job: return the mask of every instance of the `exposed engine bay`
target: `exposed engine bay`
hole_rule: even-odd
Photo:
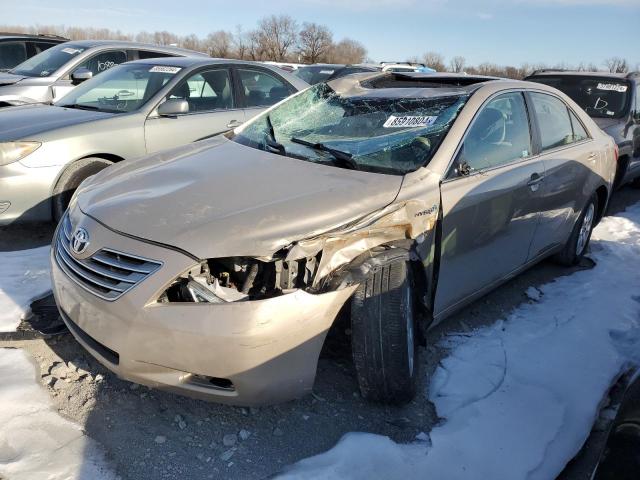
[[[246,257],[234,257],[206,260],[176,280],[159,299],[160,302],[175,302],[218,303],[269,298],[291,292],[297,289],[307,289],[311,287],[321,258],[321,252],[316,255],[295,260],[287,260],[283,258],[277,258],[267,261]]]

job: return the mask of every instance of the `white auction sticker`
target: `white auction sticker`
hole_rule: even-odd
[[[387,119],[383,125],[384,128],[407,128],[426,127],[430,126],[434,124],[438,117],[436,116],[392,116]]]
[[[610,91],[615,91],[621,93],[623,93],[627,91],[628,86],[619,84],[605,83],[598,83],[597,88],[597,89],[601,90]]]
[[[63,52],[72,55],[79,53],[83,50],[79,49],[76,49],[67,47],[60,50]]]
[[[334,73],[336,71],[334,70],[322,70],[318,73],[322,74],[326,74],[330,75]]]
[[[178,73],[181,69],[180,67],[164,66],[154,66],[148,71],[151,73],[169,73],[173,74]]]

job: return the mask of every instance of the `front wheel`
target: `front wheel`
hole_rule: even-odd
[[[586,252],[596,220],[598,209],[598,199],[596,194],[593,194],[582,211],[563,250],[556,256],[556,260],[563,265],[570,266],[576,265],[582,258]]]
[[[417,329],[417,313],[413,295],[411,270],[408,261],[396,261],[389,264],[378,267],[356,291],[353,298],[351,310],[352,330],[352,352],[360,390],[363,397],[372,401],[390,404],[400,404],[408,402],[415,396],[419,367],[416,335]]]

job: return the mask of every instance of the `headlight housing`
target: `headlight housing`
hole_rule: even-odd
[[[25,141],[14,141],[12,142],[0,142],[0,166],[7,165],[18,161],[37,150],[41,146],[41,142]]]

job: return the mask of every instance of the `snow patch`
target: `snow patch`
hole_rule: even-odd
[[[49,266],[49,246],[34,249],[5,252],[0,252],[0,332],[14,332],[29,312],[29,306],[32,301],[41,297],[51,289]]]
[[[84,434],[79,426],[63,418],[53,410],[48,394],[37,382],[35,369],[32,361],[22,350],[0,349],[0,434],[0,478],[15,480],[27,480],[39,478],[50,480],[113,480],[117,477],[107,466],[102,450],[98,444]]]
[[[427,393],[445,422],[429,431],[430,446],[422,442],[400,445],[383,436],[349,433],[330,451],[302,461],[290,468],[281,478],[328,479],[405,479],[418,478],[455,479],[530,480],[555,478],[586,440],[609,388],[622,371],[640,360],[640,295],[637,291],[640,280],[640,207],[639,203],[618,216],[605,218],[593,233],[591,255],[597,266],[558,279],[538,289],[527,289],[526,296],[534,302],[523,303],[504,320],[469,334],[450,337],[445,343],[451,354],[443,360],[433,376]]]

